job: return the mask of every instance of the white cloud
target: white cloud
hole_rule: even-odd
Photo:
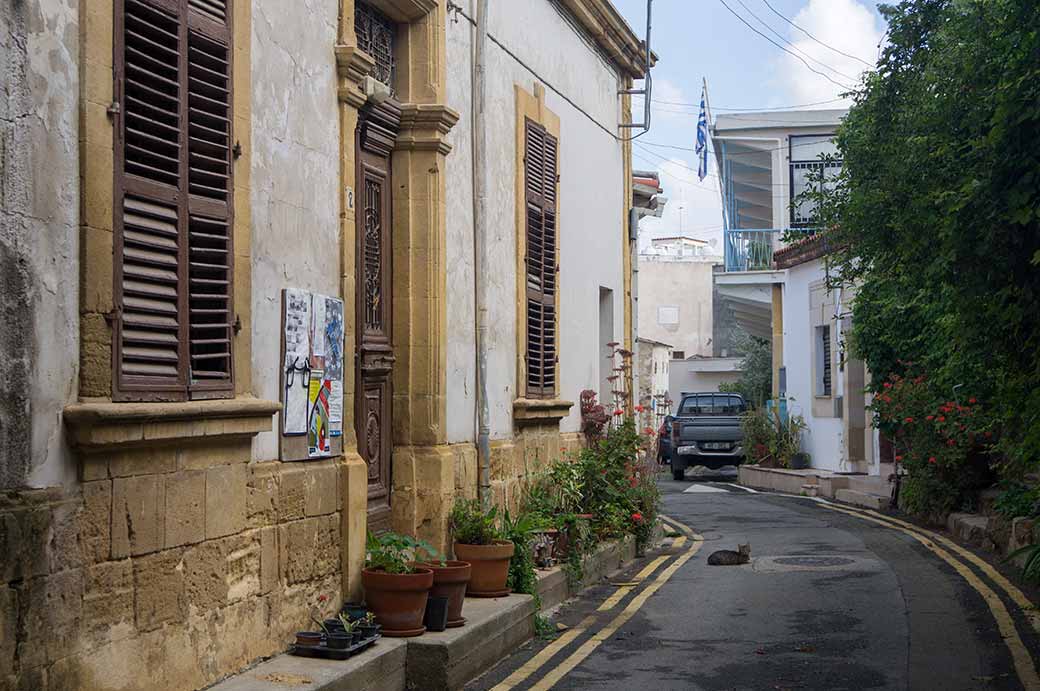
[[[794,45],[793,52],[800,53],[813,68],[827,75],[836,82],[853,86],[858,84],[860,75],[869,68],[857,60],[840,54],[821,44],[826,44],[873,65],[876,61],[879,43],[882,39],[884,30],[882,23],[868,7],[856,0],[809,0],[809,4],[792,17],[792,21],[820,41],[816,41],[792,26],[786,25],[788,38]],[[790,103],[811,103],[835,98],[846,89],[836,85],[823,76],[813,73],[797,58],[784,52],[778,58],[775,66],[776,82],[785,93],[785,99]],[[822,108],[835,108],[852,104],[837,102],[818,106]],[[832,67],[836,72],[822,67],[819,62]]]
[[[662,187],[668,200],[662,218],[645,218],[640,222],[639,245],[641,249],[648,247],[652,238],[683,235],[705,240],[714,244],[721,254],[722,242],[722,225],[720,200],[716,177],[707,177],[703,182],[699,182],[695,170],[689,170],[690,163],[680,158],[661,160],[657,166],[650,166],[647,161],[652,158],[636,146],[635,151],[641,160],[634,160],[635,169],[650,169],[659,171]]]

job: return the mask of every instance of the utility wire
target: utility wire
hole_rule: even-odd
[[[757,29],[749,23],[724,0],[718,0],[722,5],[742,23],[752,31],[772,44],[776,47],[796,58],[812,72],[826,79],[835,85],[843,89],[851,90],[854,88],[834,80],[829,75],[814,68],[803,58],[772,39]]]
[[[795,23],[790,19],[775,9],[773,5],[767,0],[763,0],[764,4],[776,15],[796,29],[800,31],[812,40],[821,45],[843,56],[856,60],[872,69],[876,66],[856,56],[852,55],[823,42]]]
[[[783,36],[748,7],[744,0],[736,0],[753,19],[757,20],[760,24],[792,49],[807,59],[838,75],[855,81],[857,78],[847,74],[822,61],[815,58],[796,46],[793,42]]]
[[[773,107],[751,108],[717,107],[713,105],[712,110],[716,111],[739,112],[764,112],[790,110],[794,110],[819,105],[834,103],[847,100],[841,97],[831,99],[803,104],[780,106]],[[653,103],[665,105],[699,108],[699,103],[668,101],[652,99]]]

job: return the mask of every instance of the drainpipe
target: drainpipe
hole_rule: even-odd
[[[478,496],[483,507],[491,504],[490,478],[490,435],[487,375],[488,345],[488,293],[487,278],[489,274],[486,204],[487,186],[486,127],[485,101],[488,0],[476,0],[476,37],[473,74],[473,105],[472,116],[473,138],[473,164],[472,168],[475,268],[474,273],[476,336],[477,457],[479,473]]]

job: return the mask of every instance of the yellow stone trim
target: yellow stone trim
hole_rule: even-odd
[[[80,84],[80,306],[80,396],[90,398],[112,398],[112,357],[114,292],[113,279],[114,246],[113,225],[115,209],[114,162],[115,123],[107,113],[114,100],[113,68],[115,0],[92,0],[84,5],[80,34],[81,79]],[[242,154],[233,160],[234,172],[233,206],[234,214],[234,311],[243,328],[235,335],[233,369],[236,396],[248,395],[251,390],[251,224],[250,201],[251,137],[251,3],[247,0],[233,2],[232,31],[233,108],[232,140],[240,145]]]
[[[515,208],[516,240],[516,288],[517,302],[516,325],[516,378],[515,391],[522,399],[526,394],[526,313],[527,309],[526,288],[526,238],[525,175],[524,167],[526,119],[530,120],[543,126],[550,135],[557,139],[557,171],[563,166],[560,157],[560,118],[545,106],[543,85],[535,82],[533,95],[518,84],[514,84],[516,104]],[[556,389],[554,397],[559,395],[560,354],[559,321],[561,291],[557,288],[555,313],[557,340]],[[557,182],[556,266],[559,266],[560,209],[560,187]]]
[[[532,399],[520,398],[513,401],[513,410],[514,418],[518,423],[557,422],[568,415],[574,403],[570,401],[555,399]]]
[[[631,221],[630,216],[633,201],[632,182],[632,141],[626,137],[622,142],[623,172],[621,231],[621,241],[623,264],[623,315],[624,333],[622,341],[626,350],[633,354],[631,360],[632,365],[625,374],[628,409],[632,408],[635,402],[634,379],[635,360],[634,333],[634,306],[633,269],[634,265],[633,246],[635,242],[631,239],[629,225]],[[623,124],[632,122],[631,95],[626,93],[621,98]],[[627,90],[632,88],[632,79],[627,77],[622,80],[623,88]],[[633,131],[626,128],[625,132]]]
[[[637,37],[610,0],[562,0],[563,4],[591,36],[597,44],[629,77],[640,79],[644,76],[646,60],[645,43]],[[656,56],[651,53],[651,65],[656,61]]]
[[[772,397],[778,400],[780,396],[780,370],[783,366],[783,285],[775,282],[772,286],[771,298],[772,348],[771,358],[772,362]]]
[[[242,398],[166,403],[115,403],[104,401],[71,404],[64,409],[63,418],[70,431],[73,442],[79,449],[91,452],[138,446],[147,446],[189,440],[252,436],[271,429],[271,417],[281,409],[279,402],[243,397]]]

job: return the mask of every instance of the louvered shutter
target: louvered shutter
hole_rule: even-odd
[[[123,0],[117,7],[116,88],[121,114],[117,131],[115,187],[117,194],[115,278],[117,313],[114,349],[114,397],[118,400],[171,400],[231,394],[231,282],[231,93],[229,5],[225,0]]]
[[[533,398],[550,398],[555,396],[557,351],[556,328],[556,300],[557,278],[556,251],[557,236],[556,219],[557,141],[540,124],[527,120],[525,124],[525,148],[524,159],[526,226],[526,395]]]

